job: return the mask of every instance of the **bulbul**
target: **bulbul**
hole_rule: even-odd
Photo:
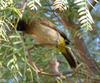
[[[59,49],[59,50],[64,56],[68,62],[71,68],[76,68],[77,64],[72,52],[69,48],[70,47],[67,47],[70,42],[64,33],[56,28],[55,29],[55,25],[51,22],[46,19],[40,19],[38,20],[33,20],[29,22],[27,22],[24,20],[19,20],[17,27],[18,32],[19,31],[23,31],[23,32],[28,34],[33,35],[33,36],[39,43],[40,44],[50,44],[50,47],[54,46]]]

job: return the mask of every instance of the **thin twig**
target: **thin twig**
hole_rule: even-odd
[[[88,6],[90,12],[93,9],[93,6],[95,6],[97,2],[94,0],[92,2],[90,2],[92,4]],[[91,5],[93,5],[91,6]]]
[[[22,18],[27,5],[27,2],[29,1],[25,0],[24,1],[22,5],[22,8],[20,18]]]

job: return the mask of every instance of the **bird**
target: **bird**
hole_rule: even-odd
[[[50,48],[52,47],[56,47],[62,54],[65,58],[69,64],[71,68],[76,68],[77,66],[77,62],[75,58],[74,54],[68,46],[70,43],[70,41],[65,34],[65,33],[60,30],[56,28],[55,24],[47,19],[43,18],[45,19],[41,18],[43,19],[33,19],[30,21],[26,22],[26,20],[24,19],[20,19],[17,25],[17,26],[16,30],[19,31],[21,31],[25,33],[33,36],[33,38],[35,38],[39,43],[40,44],[50,44],[49,48],[50,46]]]

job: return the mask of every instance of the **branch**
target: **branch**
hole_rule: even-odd
[[[86,46],[83,38],[80,39],[80,38],[76,36],[74,38],[74,34],[73,36],[74,40],[74,44],[76,47],[76,48],[78,51],[80,55],[81,60],[86,64],[87,64],[89,68],[92,72],[94,74],[98,74],[100,72],[100,68],[97,66],[96,61],[91,58],[93,57],[91,57],[89,52]],[[64,17],[61,17],[61,21],[67,29],[69,29],[72,33],[72,35],[74,31],[75,32],[80,26],[74,23],[69,21],[68,18],[66,20],[66,16],[62,16]]]
[[[35,72],[36,72],[41,75],[51,76],[52,78],[52,76],[55,77],[60,76],[58,77],[62,76],[59,74],[60,75],[56,74],[53,74],[45,72],[42,70],[43,71],[39,70],[42,68],[38,68],[35,63],[35,62],[32,61],[32,58],[29,50],[28,49],[29,57],[28,55],[29,63],[35,70]],[[62,75],[64,77],[66,76],[64,76]]]
[[[75,24],[69,21],[69,19],[68,21],[66,17],[61,17],[61,21],[64,26],[70,30],[75,30],[79,29],[80,25],[79,24]]]
[[[93,6],[95,6],[97,2],[95,0],[92,0],[92,2],[89,1],[91,5],[88,6],[90,12],[93,9]],[[92,5],[92,6],[91,6]]]
[[[22,6],[22,8],[20,18],[22,18],[27,5],[27,2],[29,1],[25,0],[24,0]]]

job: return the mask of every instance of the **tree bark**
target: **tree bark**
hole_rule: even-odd
[[[84,42],[83,38],[80,39],[80,38],[76,36],[74,39],[75,44],[78,51],[80,55],[81,60],[87,65],[92,72],[96,74],[100,73],[100,69],[97,65],[94,59],[91,57],[89,52]]]

